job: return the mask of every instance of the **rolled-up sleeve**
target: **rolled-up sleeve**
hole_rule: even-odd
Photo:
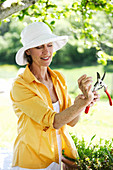
[[[20,110],[20,114],[24,113],[32,119],[39,124],[53,128],[53,123],[56,112],[55,112],[38,96],[32,91],[24,86],[23,84],[15,83],[14,84],[10,94],[13,102],[14,107],[16,107]]]

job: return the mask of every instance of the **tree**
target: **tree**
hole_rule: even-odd
[[[9,2],[6,0],[1,0],[0,3],[0,20],[2,20],[19,11],[23,10],[36,3],[38,1],[36,0],[25,0],[19,1],[21,0],[14,1],[12,0],[12,3],[10,0]]]
[[[99,58],[98,61],[101,63],[106,64],[109,59],[113,60],[113,57],[108,54],[104,51],[102,47],[103,45],[104,44],[112,48],[113,48],[113,41],[110,36],[113,32],[113,4],[112,0],[77,0],[76,2],[73,0],[69,1],[60,0],[56,1],[48,0],[11,0],[9,6],[8,4],[8,0],[1,0],[0,3],[0,14],[1,20],[8,16],[12,14],[12,17],[17,17],[21,20],[23,20],[25,16],[29,16],[32,21],[42,21],[48,23],[52,30],[54,27],[56,19],[57,20],[63,18],[69,18],[69,19],[73,18],[75,22],[72,22],[72,28],[73,33],[77,40],[84,42],[83,46],[85,47],[83,48],[88,48],[95,47],[97,50],[97,54]],[[104,15],[107,19],[108,29],[104,30],[103,29],[99,29],[100,27],[94,23],[95,21],[95,16],[99,13],[103,14],[102,15],[100,19],[103,20]],[[107,42],[104,38],[108,38]],[[107,30],[107,35],[106,33]]]
[[[102,47],[106,47],[113,49],[113,39],[111,38],[113,33],[113,2],[109,0],[110,1],[104,0],[82,0],[81,3],[76,2],[72,4],[72,11],[76,12],[76,19],[73,23],[73,31],[77,39],[80,41],[81,39],[84,40],[84,46],[87,48],[96,47],[97,50],[98,62],[103,64],[105,65],[107,64],[107,60],[113,60],[113,56],[109,54],[106,54],[106,49]],[[80,24],[77,23],[79,22]]]
[[[5,23],[3,22],[0,29],[0,63],[7,64],[5,63],[11,64],[15,64],[15,57],[16,53],[22,46],[20,42],[20,34],[22,30],[24,27],[24,26],[21,21],[17,21],[13,22],[12,21]]]

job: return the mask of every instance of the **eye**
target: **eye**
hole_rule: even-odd
[[[53,46],[53,44],[49,44],[46,46],[51,47]]]
[[[42,49],[43,47],[43,45],[35,47],[37,49]]]

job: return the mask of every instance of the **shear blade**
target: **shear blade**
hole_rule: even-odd
[[[104,72],[104,74],[101,80],[102,80],[102,82],[105,77],[106,72]]]
[[[98,83],[97,81],[94,85],[94,88]]]
[[[97,71],[97,82],[98,80],[99,78],[100,80],[100,75]]]

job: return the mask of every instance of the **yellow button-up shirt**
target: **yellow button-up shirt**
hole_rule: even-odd
[[[51,98],[48,90],[46,86],[39,81],[35,77],[30,70],[28,65],[27,65],[24,72],[17,77],[13,84],[12,89],[10,94],[13,105],[14,110],[18,118],[18,135],[15,141],[14,146],[14,151],[13,162],[12,166],[18,166],[24,168],[28,168],[37,169],[46,168],[53,162],[59,163],[58,147],[57,142],[56,131],[53,126],[54,117],[56,113],[53,109]],[[52,71],[48,66],[48,70],[51,76],[54,87],[60,103],[60,111],[62,111],[71,105],[70,99],[67,92],[67,87],[64,79],[61,73],[57,71]],[[62,149],[64,149],[67,156],[72,158],[76,158],[77,154],[76,148],[74,143],[66,128],[66,125],[59,129],[59,133],[61,134],[62,145]]]

